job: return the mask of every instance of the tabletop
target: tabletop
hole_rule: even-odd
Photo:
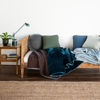
[[[14,49],[22,47],[21,46],[21,44],[14,45],[10,46],[3,46],[3,44],[0,44],[0,49]]]

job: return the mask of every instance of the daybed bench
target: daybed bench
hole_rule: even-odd
[[[24,58],[26,54],[29,50],[28,44],[28,40],[30,36],[29,36],[25,37],[25,38],[21,40],[21,78],[25,77],[24,76],[24,68],[27,68],[27,59],[25,62],[25,58]],[[93,64],[87,63],[83,62],[85,63],[83,63],[77,68],[100,68],[100,65]]]

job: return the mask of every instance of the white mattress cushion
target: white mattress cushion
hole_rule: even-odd
[[[24,57],[24,62],[27,63],[28,61],[29,56],[32,52],[33,51],[28,51]]]

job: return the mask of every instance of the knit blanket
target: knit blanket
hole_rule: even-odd
[[[94,64],[100,64],[100,50],[91,49],[87,48],[77,48],[73,50],[72,53],[75,54],[76,59],[80,61],[86,62]]]
[[[33,51],[30,55],[28,59],[27,69],[28,68],[29,69],[33,69],[38,70],[36,69],[40,70],[40,74],[44,77],[52,79],[57,79],[61,78],[59,76],[57,77],[51,77],[49,74],[48,60],[48,53],[44,50],[40,50],[38,51]]]

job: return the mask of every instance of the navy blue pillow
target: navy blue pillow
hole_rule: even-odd
[[[82,48],[82,46],[86,40],[87,38],[87,36],[85,34],[84,36],[80,35],[74,35],[73,38],[73,49],[78,48]]]

